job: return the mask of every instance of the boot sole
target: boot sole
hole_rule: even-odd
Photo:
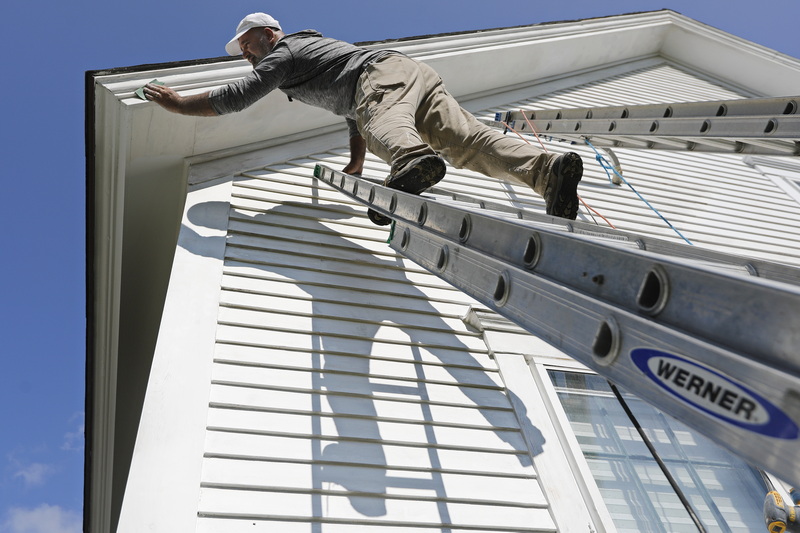
[[[446,174],[446,165],[440,157],[433,155],[427,155],[416,159],[409,164],[407,169],[396,175],[388,177],[383,184],[387,187],[412,194],[419,194],[439,182]],[[378,225],[387,225],[391,223],[391,219],[369,208],[368,216],[372,222]]]
[[[404,171],[389,177],[384,184],[385,186],[412,194],[418,194],[438,183],[444,176],[446,172],[446,166],[443,160],[439,157],[435,155],[426,155],[412,161]]]
[[[555,185],[553,196],[553,200],[547,207],[546,212],[548,215],[575,220],[577,216],[579,205],[579,201],[577,195],[577,188],[582,178],[583,168],[582,160],[578,154],[571,152],[561,156],[559,163],[559,168],[556,174],[557,181]]]
[[[375,224],[379,226],[385,226],[391,224],[391,219],[383,215],[372,209],[368,209],[367,215],[370,220]]]

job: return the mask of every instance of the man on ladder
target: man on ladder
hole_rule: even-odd
[[[187,115],[214,116],[243,110],[276,88],[289,96],[345,117],[349,126],[351,158],[343,172],[354,174],[362,173],[366,148],[392,166],[384,185],[417,195],[444,178],[446,167],[442,157],[455,167],[468,169],[499,179],[526,184],[545,199],[547,214],[575,220],[578,209],[577,189],[583,170],[581,157],[573,151],[562,155],[549,154],[507,136],[481,123],[461,107],[446,90],[440,77],[427,65],[392,50],[369,50],[323,36],[312,29],[286,35],[277,20],[263,12],[244,17],[225,50],[231,55],[241,55],[253,65],[254,71],[241,80],[209,92],[183,97],[171,88],[149,83],[144,89],[145,96],[170,111]],[[379,225],[389,224],[390,219],[371,211],[370,218]]]

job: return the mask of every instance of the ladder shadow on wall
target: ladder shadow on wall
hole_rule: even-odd
[[[250,267],[293,279],[310,301],[311,316],[313,405],[312,421],[314,491],[326,492],[333,483],[344,488],[353,508],[364,516],[377,517],[387,514],[385,497],[390,487],[413,493],[425,492],[436,499],[441,518],[448,523],[446,473],[470,469],[451,465],[453,453],[470,453],[471,441],[453,442],[453,435],[482,437],[473,454],[478,461],[486,450],[487,434],[495,434],[496,455],[515,463],[520,471],[532,471],[532,457],[542,453],[544,436],[531,422],[518,398],[494,380],[417,286],[408,277],[398,258],[387,259],[343,236],[323,222],[339,222],[356,217],[365,219],[364,212],[339,204],[288,202],[258,214],[232,208],[226,217],[212,217],[263,235],[269,244],[264,253],[281,255],[302,252],[303,265],[324,273],[332,268],[330,258],[318,251],[323,248],[339,250],[337,268],[348,269],[347,256],[355,257],[364,268],[379,271],[388,285],[402,284],[403,294],[412,303],[413,312],[403,314],[379,305],[381,299],[366,291],[351,291],[323,283],[307,283],[309,276],[277,262],[252,263]],[[384,346],[376,336],[383,327],[390,327],[407,336],[412,365],[398,364],[414,370],[397,380],[375,366]],[[441,391],[456,388],[462,393],[469,412],[478,412],[461,433],[451,433],[443,443],[437,432],[448,433],[458,420],[441,421],[433,411],[448,410],[448,402],[440,398]],[[188,220],[198,226],[204,225],[209,210],[229,210],[226,202],[207,202],[189,208]],[[182,232],[190,232],[193,238],[181,241],[199,256],[207,247],[203,240],[224,237],[203,237],[184,224]],[[424,375],[445,370],[455,384],[442,384],[442,378]],[[422,350],[427,350],[441,365],[424,365]],[[351,303],[365,304],[344,306],[336,300],[337,292]],[[392,322],[386,315],[402,316],[412,322]],[[321,503],[316,503],[314,514],[322,517]],[[280,240],[269,241],[274,232],[280,232]],[[423,463],[430,471],[418,469]]]

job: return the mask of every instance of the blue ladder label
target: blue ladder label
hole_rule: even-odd
[[[799,428],[792,419],[778,407],[747,387],[731,379],[712,369],[686,359],[680,356],[657,350],[644,348],[638,348],[631,351],[631,358],[637,367],[651,380],[669,393],[695,408],[711,416],[743,429],[766,436],[789,440],[798,438]]]

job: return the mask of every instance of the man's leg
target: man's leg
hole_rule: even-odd
[[[420,74],[419,63],[400,55],[387,57],[367,67],[360,78],[355,98],[357,105],[357,124],[369,150],[391,165],[391,172],[384,185],[389,187],[417,194],[432,186],[444,177],[447,166],[434,150],[421,137],[416,126],[417,109],[431,89],[424,85],[425,80]],[[380,225],[387,225],[391,220],[371,210],[367,213],[372,221]]]
[[[481,123],[459,105],[455,99],[445,90],[438,75],[427,65],[422,64],[419,69],[426,80],[426,85],[434,87],[420,107],[418,127],[422,138],[428,143],[455,167],[469,169],[497,179],[519,182],[529,186],[546,200],[548,214],[575,220],[578,211],[577,186],[582,176],[582,162],[577,154],[572,153],[561,156],[547,153],[512,136],[506,135]]]
[[[417,130],[416,123],[417,110],[429,91],[420,75],[419,64],[411,59],[398,55],[392,55],[384,58],[366,67],[356,91],[357,123],[370,151],[391,165],[391,174],[396,174],[404,169],[410,162],[427,155],[436,155],[436,151],[424,141]]]

